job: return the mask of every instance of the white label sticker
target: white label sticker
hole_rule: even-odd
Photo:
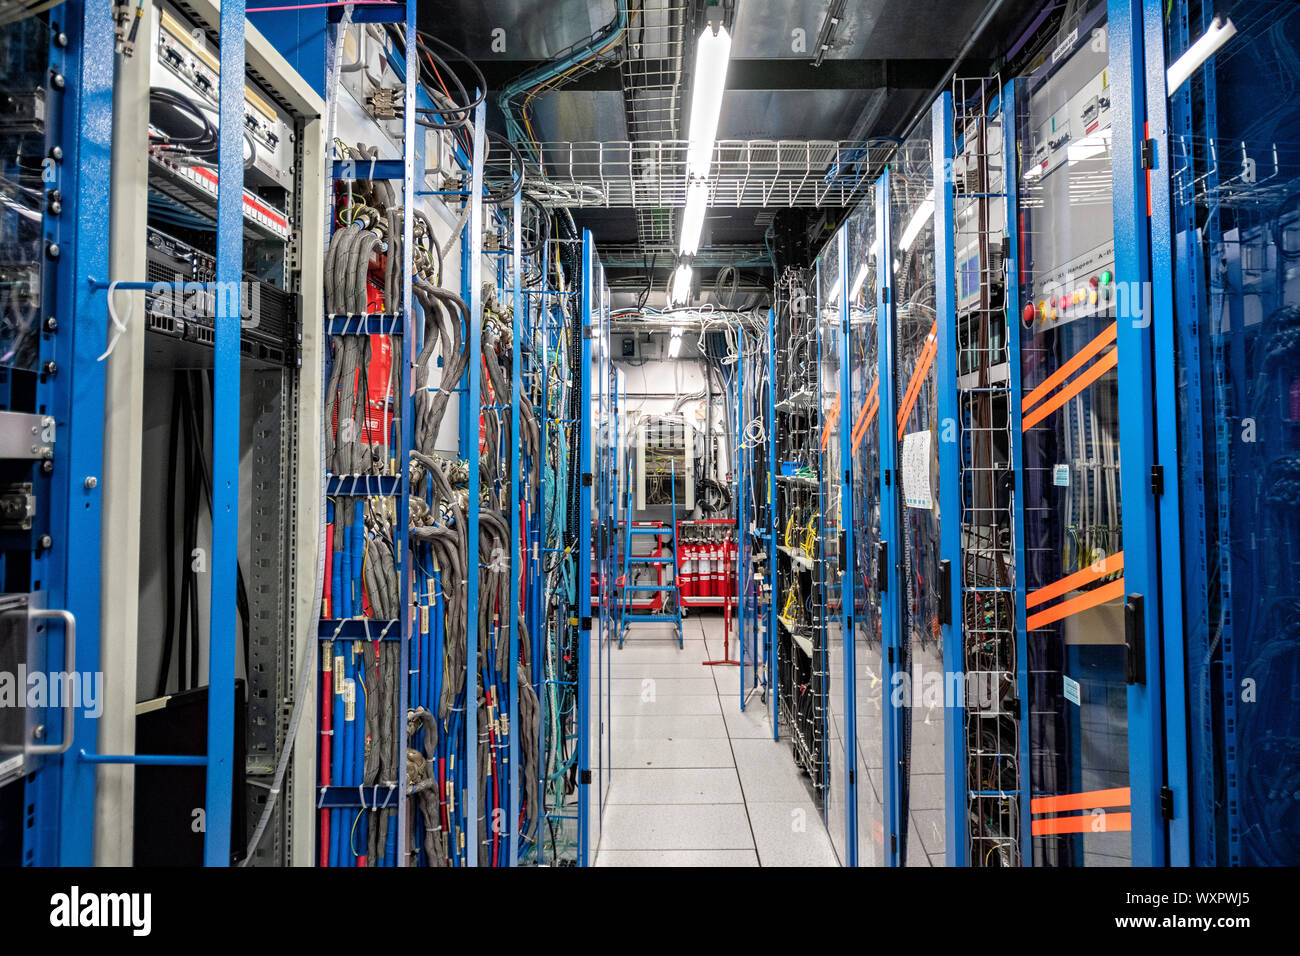
[[[1080,686],[1078,682],[1072,679],[1067,676],[1063,675],[1063,685],[1065,698],[1071,703],[1077,706],[1080,706]]]
[[[907,434],[904,438],[902,452],[902,467],[903,491],[905,502],[908,507],[929,510],[933,508],[933,498],[931,486],[931,467],[932,463],[931,442],[931,433],[926,431]]]
[[[1076,27],[1054,50],[1052,56],[1052,63],[1055,64],[1063,57],[1069,54],[1073,49],[1078,40],[1078,30]]]
[[[1064,464],[1057,464],[1053,470],[1053,485],[1061,487],[1070,487],[1070,469],[1068,465]]]

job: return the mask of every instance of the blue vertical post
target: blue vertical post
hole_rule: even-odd
[[[1108,0],[1108,20],[1113,119],[1113,201],[1117,283],[1133,291],[1119,298],[1122,307],[1117,315],[1118,391],[1121,472],[1120,477],[1127,637],[1142,644],[1144,665],[1128,687],[1129,775],[1132,798],[1132,865],[1157,866],[1166,863],[1165,833],[1159,795],[1164,776],[1163,713],[1159,704],[1163,664],[1157,519],[1151,477],[1156,462],[1154,429],[1147,410],[1155,387],[1152,369],[1153,338],[1150,318],[1135,307],[1148,298],[1151,269],[1147,200],[1148,171],[1142,161],[1147,111],[1142,0]],[[1167,147],[1157,159],[1167,166]]]
[[[582,267],[580,303],[582,336],[580,368],[573,370],[581,379],[581,396],[579,410],[580,424],[576,431],[579,448],[576,458],[581,469],[577,537],[579,544],[578,569],[575,599],[580,613],[578,633],[578,705],[577,709],[579,786],[578,819],[578,861],[580,866],[588,866],[589,836],[588,806],[591,774],[590,739],[590,616],[589,595],[591,563],[590,533],[591,519],[591,456],[592,448],[590,343],[591,315],[595,300],[593,239],[590,231],[584,230],[582,248]]]
[[[900,861],[899,814],[902,799],[901,758],[902,731],[899,710],[893,700],[899,684],[899,600],[898,549],[900,545],[897,532],[898,511],[894,491],[897,484],[893,350],[894,325],[891,281],[893,244],[890,228],[890,172],[887,168],[876,184],[876,220],[883,267],[878,269],[878,318],[877,325],[879,404],[877,427],[879,434],[881,542],[885,559],[884,593],[880,593],[880,611],[882,626],[882,687],[884,803],[886,855],[889,865],[898,866]]]
[[[87,478],[102,478],[104,364],[96,361],[106,345],[105,303],[89,279],[107,277],[114,54],[112,18],[108,4],[73,1],[60,21],[69,40],[63,49],[51,44],[50,65],[66,78],[63,93],[50,89],[50,97],[60,99],[58,134],[65,158],[57,165],[58,183],[66,198],[58,220],[46,209],[46,240],[57,242],[66,254],[57,269],[58,330],[53,343],[56,373],[46,376],[38,389],[56,423],[56,467],[49,481],[51,549],[33,560],[32,578],[41,577],[50,608],[67,608],[77,620],[76,670],[84,674],[99,671],[101,490],[87,487]],[[25,801],[36,806],[34,826],[24,828],[23,863],[30,865],[88,866],[92,863],[96,766],[78,760],[79,749],[96,750],[97,722],[78,709],[73,725],[74,745],[61,757],[48,757],[26,786]],[[49,638],[49,670],[64,670],[62,635]],[[49,726],[59,726],[59,716],[51,711]]]
[[[226,0],[220,7],[220,48],[217,227],[213,421],[212,428],[213,508],[209,627],[209,668],[204,863],[209,866],[229,866],[230,854],[234,745],[234,702],[240,437],[241,293],[243,250],[243,180],[245,53],[245,0]]]
[[[734,461],[730,464],[736,470],[737,482],[736,515],[737,555],[736,582],[737,631],[739,648],[739,705],[742,713],[745,707],[746,694],[745,677],[745,608],[746,593],[744,569],[747,550],[748,533],[746,485],[748,452],[743,448],[744,440],[742,423],[745,417],[744,398],[744,326],[737,330],[737,355],[735,385],[736,428],[735,439],[732,444]]]
[[[1167,783],[1172,795],[1172,814],[1168,822],[1168,864],[1183,866],[1191,865],[1191,833],[1187,711],[1186,647],[1184,626],[1180,456],[1179,451],[1179,346],[1176,333],[1173,204],[1170,175],[1168,92],[1166,88],[1165,21],[1161,3],[1143,0],[1145,69],[1147,102],[1146,133],[1155,143],[1156,169],[1149,173],[1151,291],[1144,320],[1150,324],[1154,372],[1154,408],[1156,460],[1163,463],[1164,493],[1158,497],[1159,551],[1173,559],[1160,561],[1157,552],[1148,553],[1148,564],[1155,567],[1151,577],[1160,581],[1159,609],[1149,606],[1146,615],[1154,615],[1166,638],[1163,643],[1164,733]]]
[[[480,478],[479,457],[482,351],[482,297],[483,169],[485,154],[485,104],[481,102],[475,111],[469,223],[467,236],[470,316],[466,332],[470,351],[466,416],[468,430],[462,432],[462,447],[468,463],[468,506],[466,510],[468,549],[466,569],[468,626],[467,631],[465,706],[466,747],[464,757],[466,791],[464,796],[466,827],[466,860],[469,867],[478,866],[478,691],[478,616],[480,557],[479,524]]]
[[[935,252],[937,341],[936,370],[937,410],[940,432],[938,448],[941,574],[945,565],[949,583],[947,624],[942,625],[943,656],[945,661],[944,692],[945,844],[947,865],[959,867],[968,863],[964,696],[956,694],[948,675],[963,673],[961,518],[960,437],[957,385],[954,254],[954,189],[950,171],[954,153],[952,93],[943,93],[932,108],[932,149],[936,203]]]
[[[416,116],[416,95],[419,88],[416,26],[417,0],[406,0],[404,31],[405,50],[409,52],[404,87],[403,192],[402,287],[400,308],[403,332],[403,355],[398,402],[401,409],[401,434],[397,465],[398,483],[398,526],[394,536],[395,555],[399,570],[398,629],[399,675],[407,675],[411,669],[410,646],[412,620],[410,610],[412,560],[409,556],[409,522],[410,490],[406,481],[409,453],[414,443],[414,420],[411,382],[417,335],[413,290],[414,266],[414,191],[417,178],[422,182],[424,177],[422,152],[417,149]],[[409,816],[407,809],[408,774],[406,759],[400,759],[397,804],[397,862],[388,864],[404,867],[408,864]],[[406,715],[410,705],[408,680],[398,679],[398,727],[389,730],[399,734],[405,748],[406,741]]]
[[[512,384],[511,421],[514,432],[511,453],[511,507],[508,525],[511,530],[510,559],[509,650],[507,665],[507,681],[509,701],[509,817],[509,866],[518,865],[519,839],[519,810],[522,799],[519,776],[519,737],[517,664],[519,657],[519,585],[522,560],[526,553],[521,551],[522,522],[520,518],[521,486],[523,463],[521,452],[522,357],[521,340],[525,326],[522,286],[522,193],[517,191],[513,201],[512,220],[512,259],[511,274],[515,333],[512,337]],[[535,813],[537,808],[529,807],[529,813]]]
[[[776,475],[778,470],[776,432],[776,418],[775,310],[769,308],[766,343],[768,389],[766,414],[769,425],[767,432],[769,464],[767,473],[768,485],[768,532],[767,536],[768,592],[768,607],[766,640],[767,652],[766,670],[767,690],[772,719],[772,738],[779,741],[779,703],[777,697],[777,681],[774,673],[777,666],[777,645],[778,613],[776,589],[777,549],[778,533],[776,511]]]
[[[851,432],[854,418],[851,407],[852,387],[850,333],[852,271],[849,260],[848,230],[845,226],[838,233],[840,272],[840,327],[839,331],[840,375],[840,414],[838,423],[839,461],[841,474],[835,477],[841,484],[839,526],[840,530],[842,642],[843,649],[844,693],[845,806],[847,866],[858,866],[858,820],[856,694],[855,587],[856,573],[855,550],[853,539],[853,497]]]
[[[1009,251],[1007,258],[1007,327],[1011,458],[1014,468],[1014,488],[1013,511],[1015,553],[1021,562],[1026,554],[1026,535],[1023,504],[1025,497],[1022,414],[1021,314],[1019,202],[1019,169],[1016,146],[1019,103],[1024,93],[1024,81],[1013,81],[1005,85],[1001,98],[1002,118],[1002,154],[1005,158],[1006,224]],[[1018,565],[1014,570],[1016,619],[1015,630],[1017,698],[1019,702],[1018,765],[1021,865],[1033,865],[1031,813],[1031,781],[1028,654],[1025,570]]]

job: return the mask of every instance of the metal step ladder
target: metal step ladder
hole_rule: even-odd
[[[671,482],[672,524],[666,527],[663,522],[632,522],[633,482],[629,481],[625,497],[625,515],[623,523],[623,574],[617,579],[621,595],[619,611],[619,649],[623,647],[628,628],[632,624],[672,622],[676,628],[679,648],[684,648],[675,537],[677,524],[674,471]],[[634,584],[631,580],[633,570],[639,566],[656,568],[656,584]],[[651,537],[655,548],[648,554],[635,554],[633,548],[634,540]],[[653,597],[650,611],[639,611],[635,603],[637,595],[649,595]],[[665,571],[670,572],[670,580],[665,584]],[[665,610],[671,600],[671,611]]]

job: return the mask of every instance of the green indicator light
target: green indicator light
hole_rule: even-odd
[[[1112,277],[1111,273],[1108,271],[1103,271],[1101,275],[1101,282],[1104,286],[1110,284]]]

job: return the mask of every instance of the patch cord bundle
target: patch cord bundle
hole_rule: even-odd
[[[738,580],[740,611],[739,631],[742,708],[749,706],[751,697],[757,695],[759,704],[769,705],[775,667],[773,599],[775,559],[772,538],[775,494],[772,461],[773,440],[771,407],[774,403],[771,374],[775,364],[772,349],[774,314],[770,311],[740,328],[738,364],[740,436],[737,445],[737,498]]]
[[[810,777],[820,802],[826,783],[825,722],[826,667],[824,636],[824,591],[817,558],[821,507],[818,454],[822,423],[818,383],[818,344],[815,291],[804,274],[791,269],[784,274],[778,290],[776,317],[776,419],[773,425],[777,441],[775,518],[778,530],[775,583],[780,631],[776,643],[776,698],[785,726],[789,727],[796,764]]]
[[[590,619],[588,582],[580,578],[582,541],[591,539],[581,524],[583,425],[591,413],[582,406],[583,303],[582,243],[556,238],[545,243],[540,280],[527,291],[531,324],[527,355],[530,400],[534,407],[541,441],[539,510],[530,547],[540,556],[527,588],[534,666],[530,674],[540,710],[535,771],[537,809],[522,848],[521,863],[548,866],[577,865],[581,854],[580,837],[585,806],[580,798],[580,743],[587,714],[581,704],[580,661],[586,650],[580,645],[582,618]]]
[[[346,178],[334,184],[334,227],[323,272],[325,309],[332,325],[325,377],[324,460],[332,494],[327,497],[325,543],[318,763],[321,793],[355,791],[357,806],[321,807],[318,828],[318,863],[323,866],[397,866],[399,857],[398,818],[404,756],[401,676],[402,621],[406,616],[403,588],[409,574],[400,529],[405,516],[397,481],[403,459],[403,429],[410,414],[405,401],[402,262],[403,205],[389,181]],[[378,147],[337,145],[345,161],[378,159]],[[423,261],[410,257],[421,275],[428,271],[428,256]],[[344,637],[343,630],[360,624],[360,632]]]
[[[962,670],[966,676],[964,743],[967,863],[975,867],[1020,866],[1020,715],[1018,707],[1014,529],[1012,510],[1014,484],[1007,337],[1006,183],[1005,176],[1007,130],[996,96],[1002,85],[995,77],[954,82],[951,141],[955,144],[953,242],[956,264],[955,344],[959,419],[960,490],[962,563],[957,581],[961,591]]]
[[[845,387],[846,347],[844,313],[843,270],[848,267],[846,242],[842,233],[822,250],[815,262],[815,314],[817,349],[814,375],[821,426],[813,433],[819,505],[815,531],[815,570],[822,599],[819,658],[824,664],[823,691],[823,763],[822,810],[829,831],[841,854],[847,850],[850,792],[840,780],[852,752],[845,668],[853,668],[851,610],[852,568],[845,551],[845,512],[852,495],[844,480],[845,450],[842,439],[841,419],[849,399]]]

